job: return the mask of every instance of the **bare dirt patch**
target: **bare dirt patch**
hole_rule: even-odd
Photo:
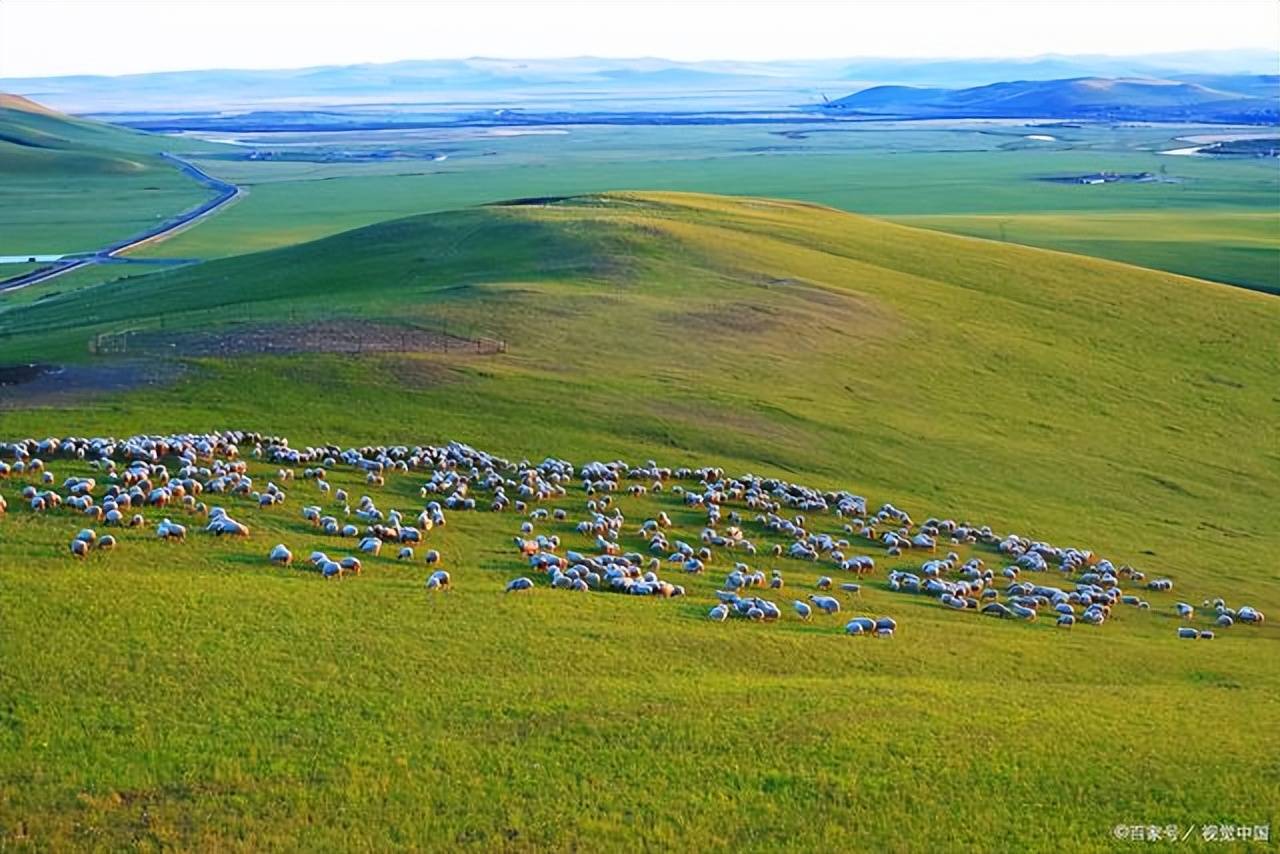
[[[60,366],[52,365],[20,365],[0,366],[0,411],[31,407],[66,404],[100,396],[150,386],[163,386],[173,383],[185,373],[186,367],[180,362],[133,359],[106,359],[90,363]]]
[[[336,353],[356,355],[366,353],[424,353],[491,354],[505,352],[506,343],[498,339],[461,337],[444,331],[401,325],[354,321],[325,321],[312,323],[264,324],[205,331],[185,331],[177,332],[149,331],[122,333],[98,344],[99,348],[117,352],[190,357],[224,357],[244,355],[287,355],[305,353]]]

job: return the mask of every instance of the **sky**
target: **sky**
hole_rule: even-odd
[[[821,0],[456,0],[0,0],[0,78],[224,68],[278,68],[477,56],[521,58],[652,56],[684,61],[723,59],[748,60],[878,57],[1013,57],[1046,54],[1141,54],[1205,49],[1274,48],[1280,44],[1280,2],[1273,0]]]

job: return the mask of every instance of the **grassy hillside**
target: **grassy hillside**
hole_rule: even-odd
[[[1280,232],[1273,211],[1280,189],[1280,172],[1274,162],[1257,158],[1229,159],[1162,156],[1154,152],[1186,145],[1176,137],[1207,132],[1204,128],[1142,127],[1027,128],[975,123],[944,126],[917,123],[846,128],[838,133],[803,127],[784,137],[774,128],[573,128],[563,136],[395,141],[405,146],[445,146],[451,154],[445,163],[320,164],[202,161],[212,173],[251,188],[250,196],[213,220],[145,251],[160,257],[220,257],[307,241],[394,217],[457,208],[514,197],[597,192],[623,186],[647,190],[708,192],[788,198],[886,217],[939,217],[929,225],[998,238],[998,228],[978,229],[985,217],[1006,225],[1011,240],[1109,258],[1266,290],[1280,290]],[[1042,179],[1101,172],[1164,174],[1168,181],[1086,186]],[[1024,136],[1038,132],[1057,136],[1054,142],[1027,141]],[[1049,228],[1038,225],[1046,215],[1055,221]]]
[[[60,114],[22,98],[3,94],[0,98],[0,254],[61,254],[92,250],[112,240],[126,237],[203,200],[208,192],[158,156],[160,151],[181,151],[190,147],[189,141],[171,140]]]
[[[1134,264],[1155,269],[1177,270],[1187,275],[1245,286],[1272,293],[1280,293],[1280,219],[1273,212],[1194,209],[1173,211],[1095,213],[1086,217],[1068,214],[974,215],[900,217],[901,222],[960,234],[1055,249]]]
[[[323,542],[297,515],[315,488],[298,483],[286,507],[260,514],[227,500],[255,529],[248,543],[158,544],[149,532],[124,532],[118,553],[75,565],[63,553],[78,520],[10,509],[0,543],[0,696],[11,698],[0,734],[0,828],[24,827],[35,845],[304,846],[799,848],[946,849],[972,845],[1109,850],[1114,824],[1275,823],[1277,735],[1256,723],[1276,717],[1275,625],[1222,632],[1213,643],[1177,641],[1171,603],[1218,596],[1280,612],[1276,370],[1280,307],[1259,294],[1097,260],[913,229],[798,203],[675,194],[607,194],[535,206],[490,207],[403,219],[297,246],[60,295],[0,313],[0,364],[30,357],[83,362],[89,335],[122,328],[219,329],[238,324],[349,317],[480,330],[508,339],[506,355],[262,356],[195,360],[179,380],[98,401],[0,410],[0,437],[260,425],[305,441],[463,441],[515,457],[710,463],[859,492],[882,502],[1093,548],[1178,584],[1098,630],[1063,631],[974,617],[884,589],[883,569],[918,565],[920,556],[881,560],[857,610],[896,615],[903,629],[893,642],[862,644],[839,635],[836,622],[710,625],[704,617],[727,557],[672,603],[603,595],[503,597],[502,584],[525,569],[509,544],[518,522],[510,514],[458,514],[430,539],[454,574],[455,593],[425,599],[422,567],[370,559],[362,578],[329,586],[299,571],[267,569],[262,557],[280,539],[302,554]],[[698,520],[669,497],[621,500],[630,520],[669,508],[686,538],[697,538]],[[417,477],[392,478],[379,504],[416,509]],[[822,567],[782,559],[789,586],[808,592]],[[546,529],[583,548],[570,523]]]

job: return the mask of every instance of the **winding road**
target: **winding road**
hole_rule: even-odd
[[[166,237],[214,213],[245,193],[243,188],[214,177],[188,161],[167,153],[159,155],[176,164],[178,169],[216,192],[214,197],[140,234],[117,241],[91,253],[79,253],[25,274],[0,281],[0,293],[15,290],[50,280],[69,272],[94,264],[119,260],[120,254]]]

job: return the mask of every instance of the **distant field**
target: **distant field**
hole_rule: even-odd
[[[1280,241],[1274,204],[1280,196],[1280,165],[1275,160],[1174,157],[1155,155],[1198,128],[1033,128],[976,122],[959,128],[922,123],[860,129],[819,130],[763,128],[571,128],[567,135],[515,137],[361,134],[347,139],[346,147],[393,146],[448,151],[448,160],[350,164],[203,161],[202,166],[221,177],[252,186],[251,196],[206,224],[144,252],[159,257],[220,257],[300,242],[394,217],[510,198],[627,189],[681,190],[793,198],[886,217],[933,217],[923,225],[998,238],[997,220],[1019,242],[1071,251],[1097,252],[1103,257],[1264,289],[1280,289]],[[1087,186],[1047,182],[1043,178],[1103,172],[1152,173],[1169,182]],[[1051,143],[1024,139],[1037,131],[1060,137]]]
[[[118,552],[74,564],[66,542],[84,522],[68,513],[34,517],[15,498],[22,479],[0,483],[11,504],[0,541],[0,829],[46,847],[385,847],[575,848],[781,849],[947,850],[1005,844],[1025,850],[1113,850],[1115,824],[1277,823],[1276,728],[1280,595],[1275,381],[1280,314],[1274,297],[1104,261],[959,238],[800,204],[684,195],[620,196],[417,216],[306,244],[55,296],[0,314],[0,364],[29,357],[92,365],[84,343],[96,332],[134,328],[176,334],[327,317],[484,330],[510,341],[508,353],[246,356],[187,360],[181,377],[99,400],[37,401],[0,396],[0,437],[147,432],[262,423],[302,444],[459,440],[514,457],[708,464],[858,492],[906,508],[1085,547],[1176,581],[1173,593],[1150,593],[1151,611],[1122,607],[1105,627],[1062,630],[953,612],[926,597],[889,592],[884,571],[920,565],[920,554],[892,558],[872,543],[880,567],[852,611],[896,616],[899,637],[865,643],[840,635],[837,621],[710,624],[704,617],[731,558],[722,553],[684,601],[536,590],[526,597],[501,593],[507,579],[529,571],[511,546],[515,515],[457,513],[428,537],[454,575],[455,593],[427,597],[424,566],[370,558],[361,578],[331,583],[264,563],[272,544],[349,551],[304,523],[298,507],[319,497],[310,483],[290,484],[287,506],[257,514],[242,497],[219,501],[254,527],[249,541],[156,542],[152,531],[122,531]],[[1178,641],[1172,603],[1219,596],[1273,613],[1267,625],[1224,630],[1215,641]],[[700,519],[670,495],[620,501],[630,522],[669,508],[686,539],[697,540]],[[780,602],[809,592],[825,564],[762,558],[753,563],[787,576]],[[372,490],[381,506],[415,511],[423,503],[413,474]],[[577,549],[591,544],[566,524],[545,526]],[[580,519],[586,498],[576,485],[564,505]],[[82,462],[53,461],[58,478],[85,471]],[[341,471],[333,481],[357,495],[367,487]],[[277,475],[255,462],[258,484]]]
[[[1240,213],[1190,209],[1155,212],[1077,215],[1066,214],[894,217],[902,223],[996,240],[1002,240],[1121,261],[1157,269],[1175,270],[1200,278],[1237,284],[1275,293],[1280,292],[1280,212]]]
[[[130,236],[203,201],[209,194],[204,188],[173,170],[163,167],[155,167],[127,176],[67,175],[53,178],[0,174],[0,253],[71,253],[95,250],[112,241]],[[10,272],[13,265],[2,265],[0,276]]]
[[[133,235],[206,199],[210,192],[157,156],[160,151],[186,151],[192,144],[184,139],[156,137],[50,112],[32,112],[33,106],[14,108],[7,102],[0,104],[0,254],[68,254],[95,250],[108,243]],[[2,265],[0,277],[7,277],[13,267]],[[201,143],[203,151],[220,147]]]

